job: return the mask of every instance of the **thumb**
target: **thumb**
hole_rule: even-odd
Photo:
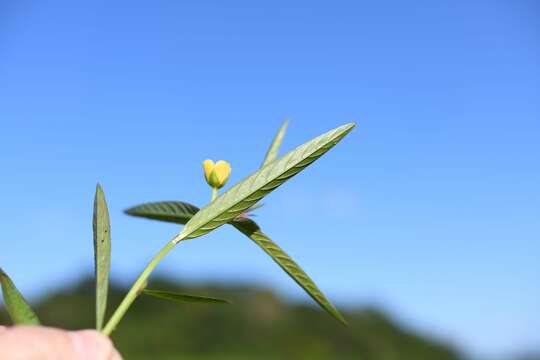
[[[94,330],[81,330],[83,331],[70,332],[70,334],[74,350],[78,357],[75,359],[88,360],[121,360],[121,357],[113,345],[110,339],[107,337]]]
[[[72,332],[51,328],[35,326],[17,326],[15,327],[0,329],[0,360],[104,360],[121,360],[121,357],[114,347],[110,339],[93,330],[87,330]]]

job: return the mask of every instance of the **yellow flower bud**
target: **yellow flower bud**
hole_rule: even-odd
[[[225,161],[221,160],[214,164],[213,160],[205,160],[203,163],[204,174],[207,182],[211,187],[219,189],[224,186],[228,179],[231,173],[231,168],[230,164]]]

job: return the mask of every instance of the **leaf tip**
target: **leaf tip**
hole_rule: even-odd
[[[349,327],[349,325],[345,318],[336,310],[336,314],[335,315],[337,319],[340,323],[342,325],[345,327]]]
[[[356,125],[356,123],[355,122],[352,122],[345,124],[335,129],[336,130],[337,130],[339,134],[338,138],[340,139],[338,141],[342,139],[352,131]]]
[[[347,128],[347,130],[351,131],[349,130],[351,130],[356,126],[356,122],[353,121],[353,122],[348,123],[343,126]]]
[[[97,185],[96,186],[94,200],[94,206],[97,206],[98,201],[101,201],[105,202],[105,194],[102,187],[100,183],[99,182],[95,184]]]

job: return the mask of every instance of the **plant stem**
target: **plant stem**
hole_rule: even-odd
[[[125,297],[101,332],[108,337],[112,333],[131,305],[146,285],[148,277],[162,259],[182,238],[176,236],[171,241],[167,243],[165,247],[161,249],[149,263],[139,276]]]
[[[215,187],[213,187],[212,190],[212,196],[211,201],[214,201],[217,197],[218,193],[218,189]]]

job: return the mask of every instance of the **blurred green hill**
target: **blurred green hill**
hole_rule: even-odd
[[[356,309],[343,312],[350,325],[346,328],[323,312],[312,306],[286,303],[268,290],[249,286],[232,285],[224,286],[209,285],[187,286],[162,280],[152,281],[150,288],[176,291],[194,294],[224,297],[232,301],[230,305],[177,304],[158,299],[143,297],[138,299],[113,335],[113,340],[127,360],[159,359],[164,360],[180,359],[191,360],[267,360],[271,359],[288,360],[354,360],[358,359],[367,360],[455,360],[464,358],[449,345],[421,336],[399,326],[381,312],[374,309]],[[44,324],[70,329],[93,328],[94,321],[93,282],[87,279],[71,290],[60,291],[44,299],[36,307],[36,311]],[[126,290],[113,285],[111,289],[109,309],[113,309],[120,301]],[[6,312],[0,309],[0,324],[10,324]]]

